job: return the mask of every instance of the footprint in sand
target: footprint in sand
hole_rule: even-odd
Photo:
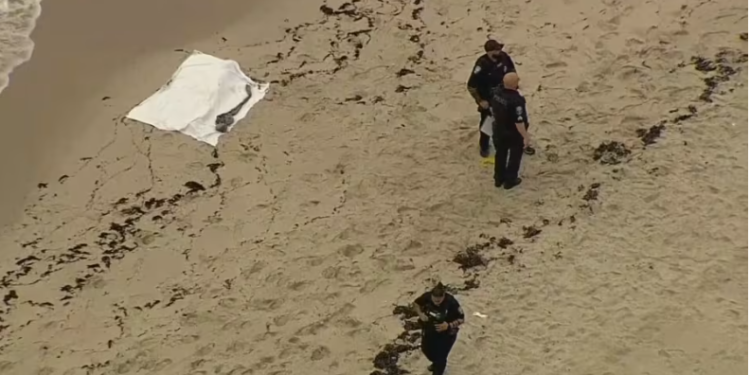
[[[343,255],[348,258],[353,258],[363,253],[364,249],[362,245],[358,244],[351,244],[345,246],[340,249],[339,248],[339,253]]]
[[[254,349],[249,342],[238,340],[234,341],[227,346],[225,351],[228,353],[237,354],[247,354],[251,353]]]
[[[310,285],[310,282],[305,280],[306,281],[295,281],[288,284],[287,288],[291,290],[296,292],[300,292],[302,291]]]
[[[567,64],[567,63],[560,61],[556,61],[558,62],[553,62],[545,65],[545,68],[549,69],[562,68],[569,66]]]
[[[330,351],[327,347],[323,346],[320,346],[313,350],[313,351],[310,358],[312,361],[319,361],[326,358],[330,355]]]

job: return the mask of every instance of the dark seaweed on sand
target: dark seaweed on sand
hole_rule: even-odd
[[[657,139],[660,138],[662,133],[665,129],[665,121],[646,129],[637,129],[637,135],[643,142],[644,146],[649,146],[647,145],[655,144]]]
[[[602,163],[600,164],[614,165],[622,163],[632,152],[621,142],[611,141],[609,142],[603,142],[595,149],[593,159]]]

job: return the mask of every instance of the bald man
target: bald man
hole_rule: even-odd
[[[496,149],[494,178],[496,187],[502,187],[510,189],[520,184],[519,171],[525,148],[530,146],[530,136],[528,132],[528,119],[525,98],[519,94],[518,90],[520,79],[516,72],[506,73],[503,79],[503,88],[499,88],[494,92],[491,102],[492,113],[495,120],[493,131],[493,141]]]

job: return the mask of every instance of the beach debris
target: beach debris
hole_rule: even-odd
[[[536,236],[542,232],[541,229],[539,229],[532,225],[533,226],[524,226],[523,229],[523,238],[527,239],[532,238]]]
[[[476,317],[483,318],[481,319],[486,319],[488,316],[479,312],[474,312],[472,315]]]
[[[744,41],[748,41],[748,33],[746,32],[744,32],[739,35],[739,38]]]
[[[189,194],[201,191],[205,191],[206,189],[203,185],[197,182],[193,181],[189,181],[184,184],[185,187],[189,189],[187,193]]]
[[[70,177],[67,175],[63,175],[58,178],[58,183],[62,184],[63,183]]]
[[[472,289],[476,289],[480,287],[480,282],[478,279],[478,275],[474,274],[471,278],[465,279],[463,285],[459,286],[450,285],[446,285],[446,290],[451,293],[455,293],[472,290]]]
[[[461,265],[458,267],[464,271],[474,268],[482,266],[486,266],[488,262],[480,253],[480,249],[475,247],[470,247],[455,255],[452,261]]]
[[[417,65],[421,63],[424,58],[424,50],[420,49],[413,55],[408,58],[408,61],[412,63]]]
[[[463,291],[466,291],[479,288],[480,287],[480,283],[476,274],[474,277],[470,279],[468,279],[464,281],[464,286],[459,290]]]
[[[141,239],[142,232],[138,224],[144,216],[156,214],[160,219],[171,213],[175,207],[183,200],[186,194],[178,193],[166,198],[144,197],[150,190],[137,192],[134,197],[121,197],[112,204],[113,210],[102,213],[102,220],[112,216],[119,217],[117,221],[109,222],[105,230],[101,230],[95,240],[90,242],[82,242],[70,247],[62,253],[48,253],[43,249],[14,262],[17,268],[7,271],[0,281],[0,286],[8,290],[20,282],[26,285],[33,284],[61,270],[66,270],[65,265],[81,262],[88,262],[83,271],[77,274],[72,283],[62,286],[59,290],[63,294],[59,300],[64,301],[62,305],[67,305],[72,298],[90,282],[94,275],[106,272],[115,261],[123,259],[127,254],[135,251],[145,244]],[[6,294],[6,307],[0,311],[0,322],[16,305],[9,303],[18,297],[14,292]],[[184,185],[192,192],[208,190],[200,182],[191,181]],[[220,182],[220,177],[217,171],[224,163],[216,162],[208,166],[215,175],[216,179],[213,186]],[[186,296],[187,291],[177,288],[170,299],[171,303]],[[22,248],[36,249],[41,237],[22,244]],[[55,308],[50,302],[38,303],[27,301],[30,305]],[[10,328],[10,325],[0,326],[0,330]],[[157,304],[154,303],[143,307],[150,308]],[[96,228],[90,228],[89,232],[95,233]],[[21,280],[26,277],[35,279],[29,280]],[[138,199],[142,203],[135,203]],[[161,228],[169,223],[165,222]]]
[[[411,89],[413,87],[409,87],[402,85],[398,85],[396,89],[395,90],[396,93],[404,93]]]
[[[494,247],[505,249],[509,246],[514,242],[506,237],[499,237],[491,236],[483,233],[479,235],[479,239],[485,240],[478,244],[472,245],[482,250],[487,249]],[[511,223],[510,219],[501,219],[501,223],[507,224]]]
[[[657,139],[661,136],[662,132],[666,129],[665,126],[666,121],[662,121],[662,122],[647,129],[637,129],[636,133],[638,137],[643,141],[644,146],[655,144]]]
[[[583,200],[588,201],[593,201],[598,199],[599,192],[598,190],[602,184],[598,183],[593,183],[586,192],[583,197]]]
[[[40,190],[41,189],[47,188],[48,184],[46,183],[38,183],[37,186]]]
[[[410,352],[419,349],[419,342],[422,336],[421,329],[421,325],[418,320],[418,317],[414,309],[409,306],[401,305],[394,306],[393,315],[397,316],[402,322],[404,329],[393,341],[387,344],[378,352],[373,360],[373,365],[376,370],[372,371],[369,375],[402,375],[409,372],[399,366],[399,361],[402,354]]]
[[[424,8],[420,6],[420,7],[415,8],[412,12],[412,19],[414,20],[421,21],[421,12],[422,12]]]
[[[715,55],[714,60],[699,56],[692,56],[691,61],[697,71],[705,73],[713,73],[708,77],[704,78],[705,88],[699,98],[701,100],[707,102],[713,102],[712,97],[718,87],[721,83],[729,81],[731,77],[737,74],[738,70],[730,65],[747,62],[747,54],[738,51],[724,50]]]
[[[687,114],[682,114],[677,116],[670,121],[674,124],[678,124],[683,121],[687,120],[695,116],[696,116],[697,112],[698,112],[697,108],[693,105],[689,105],[687,108],[688,112]],[[679,109],[675,109],[671,111],[669,112],[671,113],[675,113],[679,111]]]
[[[16,291],[15,290],[11,290],[6,293],[7,294],[3,297],[3,301],[5,305],[10,305],[10,302],[14,300],[18,299],[18,295]]]
[[[396,74],[397,77],[402,77],[411,74],[415,74],[415,71],[410,69],[402,68]]]
[[[393,315],[399,316],[400,319],[404,320],[411,319],[417,317],[417,313],[415,312],[414,308],[411,307],[406,305],[398,305],[394,307],[393,311]]]
[[[331,22],[336,23],[331,27],[339,31],[341,27],[342,16],[348,18],[353,22],[358,22],[366,19],[367,28],[348,32],[337,32],[334,39],[329,40],[329,44],[332,48],[327,57],[332,57],[336,64],[336,68],[304,71],[285,71],[281,73],[285,78],[278,80],[272,80],[271,84],[276,82],[285,87],[296,79],[310,75],[318,74],[333,75],[347,66],[350,61],[355,61],[360,58],[362,49],[371,41],[370,33],[374,30],[375,20],[372,12],[368,9],[359,9],[356,1],[343,3],[335,9],[327,5],[323,5],[319,7],[320,12],[324,14],[325,19],[319,22],[308,22],[300,24],[294,27],[285,29],[286,36],[295,43],[288,51],[274,60],[268,62],[267,65],[277,63],[284,58],[289,59],[296,50],[296,44],[302,42],[308,28],[327,24]],[[349,46],[354,48],[349,50],[340,48],[344,46]],[[301,69],[307,62],[303,62],[297,69]]]
[[[101,98],[102,101],[106,101],[112,98],[109,96],[105,96]]]
[[[355,95],[352,97],[346,98],[345,97],[344,102],[357,102],[363,104],[365,103],[363,101],[362,103],[363,97],[362,95]]]
[[[709,72],[714,71],[717,69],[715,64],[711,60],[704,57],[698,56],[693,56],[691,59],[691,63],[694,65],[696,70],[703,72]]]
[[[378,353],[373,361],[373,365],[377,370],[371,372],[371,375],[401,375],[409,372],[401,368],[398,363],[401,354],[418,349],[418,345],[398,344],[389,343]]]
[[[632,153],[622,142],[614,141],[602,142],[594,151],[594,160],[606,165],[616,165],[621,163]]]

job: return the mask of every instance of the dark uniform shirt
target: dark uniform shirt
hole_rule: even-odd
[[[497,87],[502,87],[503,77],[508,73],[516,71],[514,64],[508,53],[502,52],[495,62],[486,54],[478,58],[474,66],[470,77],[467,84],[469,90],[476,100],[480,100],[490,101],[492,94],[492,90]]]
[[[517,123],[524,123],[528,129],[528,118],[526,108],[526,101],[524,97],[519,94],[517,90],[498,88],[494,93],[490,102],[493,115],[495,119],[495,127],[492,134],[497,134],[501,136],[509,136],[522,138],[516,126]]]
[[[465,318],[463,311],[458,301],[451,294],[446,293],[441,305],[435,305],[432,300],[430,291],[419,296],[414,302],[428,316],[429,320],[424,326],[424,335],[441,334],[455,334],[459,328],[451,328],[442,332],[436,332],[434,325],[445,322],[449,323],[456,320]]]

